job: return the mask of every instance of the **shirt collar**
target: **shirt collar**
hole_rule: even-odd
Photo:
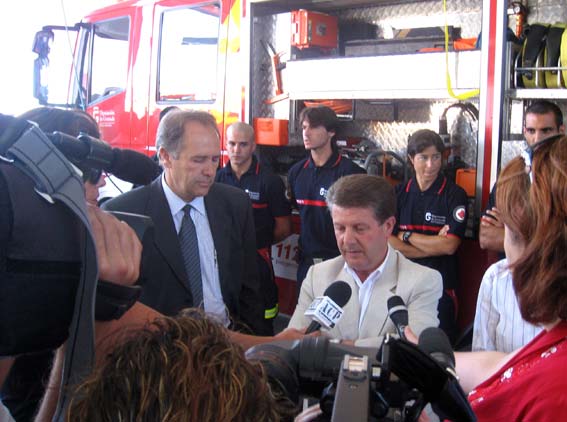
[[[259,172],[259,164],[257,159],[255,155],[252,155],[252,160],[250,165],[246,172],[242,174],[245,175],[257,175]],[[236,178],[236,176],[232,168],[229,160],[226,165],[225,167],[232,175],[232,176]]]
[[[321,168],[329,168],[337,166],[340,162],[342,158],[342,156],[334,149],[333,148],[331,156],[329,158]],[[309,156],[306,167],[316,168],[317,167],[314,162],[310,154]]]
[[[438,195],[442,193],[447,183],[447,178],[440,172],[436,179],[430,187],[426,190],[422,192],[420,189],[415,176],[409,180],[406,188],[406,192],[410,192],[427,193],[436,194]]]
[[[165,172],[163,172],[161,181],[164,193],[172,214],[173,216],[180,212],[184,207],[187,203],[174,192],[171,189],[167,184],[165,177]],[[188,203],[194,208],[202,215],[206,215],[204,200],[204,196],[194,197],[194,199]]]
[[[382,263],[372,272],[369,275],[363,283],[354,270],[348,265],[345,260],[344,268],[346,272],[352,276],[359,288],[361,288],[363,284],[369,283],[373,285],[375,281],[379,279],[382,274],[391,252],[391,247],[388,245],[387,253]]]

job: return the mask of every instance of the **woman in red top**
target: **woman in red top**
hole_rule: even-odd
[[[515,289],[523,319],[531,323],[541,325],[546,329],[532,341],[517,351],[507,355],[496,352],[456,353],[457,369],[463,388],[469,392],[469,400],[479,421],[567,421],[567,137],[561,134],[537,143],[509,163],[500,175],[497,187],[497,201],[505,227],[505,247],[513,249],[518,244],[523,244],[511,265]]]

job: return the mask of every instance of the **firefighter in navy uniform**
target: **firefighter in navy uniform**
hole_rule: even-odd
[[[444,291],[439,304],[439,314],[440,326],[453,341],[457,335],[456,320],[457,302],[455,292],[458,281],[458,273],[456,252],[465,233],[467,216],[467,196],[464,190],[446,177],[441,172],[444,146],[441,136],[430,130],[419,130],[410,136],[407,149],[408,157],[413,166],[415,174],[407,183],[398,185],[396,189],[398,205],[397,224],[389,243],[413,261],[439,271],[442,275]]]
[[[249,195],[253,208],[258,254],[258,267],[266,304],[265,309],[265,320],[272,320],[278,315],[278,291],[275,280],[271,258],[271,246],[291,235],[291,209],[290,204],[285,194],[285,186],[281,178],[260,164],[254,154],[256,145],[254,130],[250,125],[242,122],[237,122],[228,127],[225,140],[225,144],[230,160],[224,168],[218,170],[216,177],[216,182],[228,184],[242,189]]]
[[[300,214],[301,226],[299,243],[297,281],[299,293],[302,282],[310,266],[323,261],[340,255],[337,245],[331,216],[327,208],[326,199],[327,192],[331,185],[342,176],[353,174],[366,173],[363,169],[347,158],[341,156],[334,144],[333,139],[337,131],[338,121],[335,111],[325,106],[303,108],[300,114],[299,121],[302,126],[302,132],[305,149],[310,152],[309,157],[293,165],[288,174],[289,193],[293,203],[297,205]]]

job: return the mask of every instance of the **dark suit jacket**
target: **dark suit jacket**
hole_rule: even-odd
[[[213,239],[217,254],[220,284],[223,298],[233,320],[247,324],[256,335],[270,333],[263,315],[264,307],[257,271],[256,256],[255,233],[251,203],[247,195],[239,189],[222,184],[214,183],[204,200]],[[162,313],[171,316],[175,315],[182,309],[193,305],[178,238],[168,203],[162,188],[160,176],[149,185],[138,188],[123,194],[103,204],[105,210],[135,213],[150,216],[154,223],[154,238],[144,239],[144,247],[141,270],[141,279],[143,290],[140,301]]]

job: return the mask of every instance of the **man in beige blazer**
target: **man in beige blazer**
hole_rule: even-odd
[[[442,291],[442,281],[439,272],[414,263],[388,245],[388,239],[395,225],[396,199],[393,188],[382,177],[358,174],[340,178],[328,191],[327,202],[333,221],[334,230],[341,256],[312,266],[303,281],[297,306],[288,327],[299,328],[307,326],[312,321],[303,314],[316,296],[323,296],[328,286],[337,280],[348,282],[353,292],[349,301],[343,308],[344,314],[334,328],[325,333],[333,338],[340,339],[342,343],[373,347],[378,347],[386,333],[396,333],[395,326],[388,317],[387,300],[394,295],[401,296],[408,309],[410,329],[418,336],[425,328],[438,325],[437,308]]]

